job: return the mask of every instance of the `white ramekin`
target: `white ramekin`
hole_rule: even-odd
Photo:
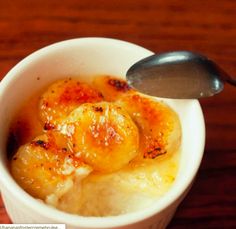
[[[36,91],[55,80],[69,76],[87,76],[105,74],[109,74],[124,77],[127,70],[132,64],[141,59],[154,53],[139,46],[133,44],[118,40],[103,38],[81,38],[61,42],[54,44],[39,50],[27,57],[15,66],[5,77],[0,84],[0,126],[0,187],[2,195],[8,214],[14,223],[65,223],[69,229],[76,228],[90,229],[93,228],[103,229],[108,228],[112,229],[116,228],[135,229],[158,228],[165,228],[171,219],[177,207],[188,191],[193,181],[198,169],[203,155],[205,140],[205,129],[204,120],[201,108],[197,100],[165,100],[179,115],[182,127],[182,140],[180,166],[179,172],[177,178],[172,187],[160,200],[156,201],[149,207],[140,211],[123,215],[111,217],[83,217],[65,213],[52,208],[36,200],[29,195],[18,186],[9,173],[6,155],[6,143],[8,135],[10,122],[22,103]]]

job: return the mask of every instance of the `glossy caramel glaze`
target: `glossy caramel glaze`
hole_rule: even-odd
[[[28,143],[20,147],[16,154],[13,157],[11,163],[11,170],[12,174],[20,185],[24,189],[33,196],[40,199],[44,200],[50,195],[57,192],[60,192],[60,196],[67,191],[66,184],[70,179],[74,179],[77,169],[83,167],[86,171],[86,173],[90,173],[91,169],[88,165],[86,165],[78,158],[73,153],[68,146],[67,139],[62,134],[55,132],[50,131],[34,139]]]
[[[108,76],[96,77],[93,81],[93,83],[94,87],[101,91],[102,91],[104,98],[107,101],[115,101],[120,97],[130,93],[133,93],[134,91],[127,83],[125,80],[118,78],[117,78],[110,76],[106,75]]]
[[[70,113],[70,114],[59,128],[59,130],[65,134],[72,141],[73,149],[78,157],[82,158],[86,163],[92,166],[94,170],[104,172],[112,172],[120,169],[127,164],[137,155],[139,144],[139,135],[137,126],[134,123],[127,112],[119,106],[113,103],[102,102],[100,103],[87,103],[82,105]]]
[[[173,154],[178,148],[180,143],[181,133],[181,128],[178,119],[177,115],[167,105],[162,102],[157,102],[154,100],[143,95],[137,93],[133,93],[122,97],[117,103],[124,107],[131,117],[136,124],[139,129],[140,137],[140,144],[139,151],[140,149],[139,159],[154,159],[159,156]]]
[[[98,102],[103,100],[103,96],[101,92],[98,91],[94,88],[88,85],[89,84],[82,83],[78,80],[69,78],[70,79],[61,80],[53,84],[42,94],[39,105],[40,115],[42,121],[43,121],[46,130],[52,129],[54,124],[60,119],[65,118],[69,113],[80,105],[84,103],[93,102]]]
[[[109,76],[99,76],[90,85],[71,78],[58,81],[49,86],[44,92],[27,102],[18,113],[11,127],[8,146],[9,152],[11,173],[20,186],[34,197],[42,200],[46,203],[64,211],[82,215],[101,216],[121,214],[125,212],[134,211],[147,206],[155,199],[164,194],[174,182],[178,167],[178,150],[181,138],[181,129],[178,117],[173,110],[164,103],[143,95],[130,88],[124,80]]]
[[[95,79],[93,83],[98,89],[102,91],[105,99],[109,101],[113,101],[127,111],[130,116],[137,126],[139,130],[140,134],[140,141],[139,154],[138,158],[139,160],[143,158],[148,159],[153,159],[159,156],[163,155],[167,156],[172,153],[176,151],[179,147],[181,135],[181,129],[179,121],[177,116],[173,110],[169,108],[166,104],[155,99],[151,97],[144,96],[128,86],[127,82],[124,80],[116,78],[109,76],[103,76]]]

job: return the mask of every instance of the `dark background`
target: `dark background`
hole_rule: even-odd
[[[191,0],[187,1],[175,0],[144,0],[140,1],[130,0],[97,0],[93,1],[77,0],[60,1],[56,0],[0,0],[0,74],[1,78],[18,62],[27,55],[40,48],[58,41],[72,38],[93,36],[116,38],[132,42],[145,47],[155,52],[174,50],[190,50],[202,53],[213,59],[230,74],[236,76],[236,0]],[[201,168],[194,185],[187,197],[180,206],[174,218],[169,226],[169,229],[191,228],[236,228],[236,88],[226,85],[224,91],[213,98],[204,99],[200,101],[205,115],[207,135],[205,152]],[[0,223],[11,223],[6,213],[0,197]]]

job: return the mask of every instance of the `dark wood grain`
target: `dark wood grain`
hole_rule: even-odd
[[[236,76],[236,1],[232,0],[191,0],[187,1],[171,0],[166,1],[156,0],[127,0],[123,1],[113,0],[99,0],[95,1],[75,0],[60,1],[56,0],[40,0],[36,1],[26,0],[14,0],[10,1],[0,0],[0,74],[1,78],[19,61],[32,52],[46,45],[59,41],[71,38],[93,36],[111,37],[126,40],[143,46],[156,52],[172,50],[191,50],[203,53],[216,61],[229,73]],[[179,208],[169,227],[170,229],[193,228],[236,228],[236,92],[236,88],[227,85],[222,93],[213,98],[204,99],[200,101],[205,115],[207,135],[205,153],[198,177],[192,189]],[[9,219],[0,200],[0,223],[10,223]]]

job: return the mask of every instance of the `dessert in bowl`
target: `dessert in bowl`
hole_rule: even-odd
[[[166,193],[173,183],[176,177],[178,169],[179,148],[181,140],[181,129],[178,115],[165,103],[141,94],[130,88],[124,80],[110,76],[95,77],[90,83],[81,83],[82,77],[65,79],[57,81],[51,85],[43,92],[26,102],[17,114],[11,126],[8,141],[8,146],[10,158],[10,170],[17,183],[32,196],[39,199],[52,206],[70,213],[89,216],[105,216],[118,215],[140,210],[148,206]]]
[[[1,133],[1,187],[3,198],[10,216],[14,223],[53,223],[66,223],[68,227],[87,228],[136,228],[165,227],[168,223],[181,200],[185,195],[193,180],[201,161],[204,145],[204,121],[198,101],[194,100],[173,100],[148,97],[128,88],[123,80],[127,70],[132,64],[140,59],[152,54],[149,50],[125,42],[101,38],[89,38],[65,41],[45,48],[29,56],[10,71],[1,84],[1,98],[2,109],[0,115],[2,128]],[[20,142],[14,153],[9,162],[6,155],[6,148],[10,130],[21,117],[34,116],[30,118],[33,127],[28,134],[19,134]],[[59,96],[65,92],[64,88],[69,88],[66,98],[74,93],[70,84],[79,85],[89,93],[85,100],[75,105],[64,103],[59,106],[51,106]],[[39,112],[25,112],[30,103],[33,107],[40,107]],[[56,149],[59,158],[63,157],[63,162],[56,163],[56,159],[51,152]],[[58,169],[63,174],[63,178],[52,176],[52,169],[58,176]],[[34,104],[34,98],[39,98],[35,94],[40,95],[39,101]],[[168,115],[160,118],[159,111]],[[33,119],[38,116],[41,124]],[[46,159],[52,162],[44,165]],[[103,120],[109,119],[109,125]],[[68,161],[74,161],[71,167]],[[100,123],[99,131],[96,122]],[[126,88],[122,93],[119,89]],[[21,129],[26,124],[20,124]],[[110,157],[105,156],[112,152]],[[72,173],[77,175],[71,178]],[[165,126],[167,122],[171,127]],[[87,129],[91,130],[89,136]]]

